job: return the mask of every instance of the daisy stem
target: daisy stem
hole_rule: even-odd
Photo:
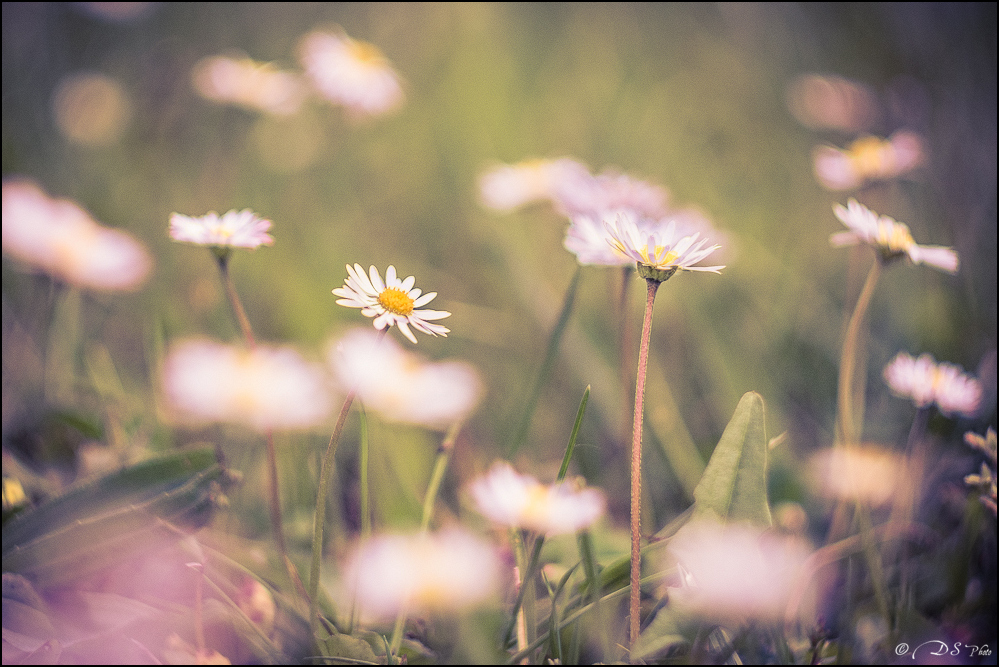
[[[318,488],[314,520],[309,588],[310,613],[309,617],[314,639],[320,629],[318,614],[318,593],[326,507],[328,493],[334,466],[334,459],[344,425],[352,403],[356,395],[356,390],[351,390],[346,396],[332,434],[322,463]]]
[[[641,447],[645,385],[654,301],[660,282],[653,279],[647,279],[647,298],[643,324],[636,384],[632,442],[631,479],[631,545],[629,619],[629,645],[633,647],[638,638],[640,627],[641,531],[641,466],[642,452]]]
[[[371,524],[368,468],[369,454],[369,442],[366,415],[363,405],[359,405],[359,423],[360,427],[359,460],[360,510],[361,540],[366,540],[371,536],[372,528]],[[345,634],[352,634],[357,621],[358,613],[356,594],[352,598],[348,625]]]
[[[279,555],[298,594],[307,598],[304,586],[296,568],[289,558],[286,544],[283,533],[283,522],[281,513],[276,451],[273,432],[269,428],[265,433],[268,473],[269,504],[272,527]],[[230,256],[224,253],[215,255],[220,272],[223,286],[244,339],[251,350],[256,350],[256,342],[250,323],[232,280],[228,265]]]
[[[840,363],[837,394],[838,416],[837,422],[841,444],[850,445],[855,444],[860,436],[854,418],[854,399],[853,395],[854,383],[853,377],[858,358],[858,345],[862,321],[870,305],[873,292],[881,271],[881,261],[876,259],[870,270],[847,327],[844,339]]]
[[[455,422],[449,429],[439,448],[426,495],[424,500],[420,531],[425,534],[429,529],[438,493],[455,446],[456,440],[461,427],[461,422]],[[404,604],[397,616],[388,650],[393,655],[397,654],[401,646],[408,610]]]

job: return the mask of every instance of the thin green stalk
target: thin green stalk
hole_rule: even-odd
[[[601,661],[606,661],[610,659],[610,642],[608,632],[608,625],[605,621],[603,608],[600,602],[600,587],[596,567],[596,561],[591,537],[588,531],[581,531],[577,536],[577,540],[591,601],[594,606],[597,619],[597,626],[602,653]],[[577,630],[576,637],[581,634]]]
[[[845,333],[840,363],[837,395],[839,443],[849,445],[857,443],[860,435],[855,422],[853,389],[854,385],[853,377],[859,354],[859,339],[862,321],[870,305],[873,292],[881,271],[881,263],[879,259],[875,259],[856,304]]]
[[[358,410],[360,430],[359,455],[360,510],[361,536],[362,541],[368,540],[372,531],[369,500],[368,464],[369,458],[369,445],[366,415],[362,405]],[[358,611],[356,595],[352,598],[348,626],[344,634],[352,634],[357,621]]]
[[[334,467],[334,459],[346,419],[356,394],[356,390],[351,390],[347,395],[343,404],[326,451],[321,468],[314,519],[312,546],[312,557],[310,571],[309,594],[310,611],[309,616],[313,637],[317,635],[319,629],[318,596],[319,581],[327,498]]]
[[[550,375],[556,359],[559,346],[569,320],[576,295],[582,267],[578,266],[567,290],[561,311],[555,326],[550,336],[544,359],[540,367],[536,381],[524,410],[520,423],[510,439],[507,448],[507,458],[512,458],[522,445],[525,439],[542,390]]]
[[[660,281],[647,277],[647,299],[643,325],[636,384],[632,444],[631,475],[631,551],[629,617],[629,645],[633,647],[640,633],[641,557],[641,463],[642,451],[641,447],[645,384],[654,302]]]
[[[297,592],[302,598],[309,598],[296,568],[289,557],[283,532],[276,453],[273,431],[268,429],[265,433],[268,473],[268,488],[270,517],[279,557],[282,561]],[[250,323],[230,275],[228,265],[230,255],[226,252],[213,251],[220,272],[222,283],[236,320],[248,347],[252,350],[256,350],[256,341]]]
[[[420,534],[427,533],[433,514],[437,496],[453,451],[461,426],[461,422],[455,422],[449,429],[438,450],[435,464],[424,501],[420,530]],[[401,646],[408,610],[404,604],[398,614],[394,625],[392,638],[389,645],[389,649],[391,656],[397,654]]]
[[[567,472],[575,447],[579,430],[584,416],[591,388],[587,385],[580,403],[567,446],[565,451],[556,482],[562,482]],[[530,581],[537,567],[544,541],[544,535],[538,535],[536,540],[530,561],[521,569],[523,582]],[[520,608],[524,601],[525,587],[521,586],[511,614],[511,619],[504,633],[504,646],[509,643],[515,626]]]

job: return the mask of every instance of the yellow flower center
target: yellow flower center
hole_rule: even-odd
[[[661,260],[657,262],[657,265],[660,266],[668,265],[677,259],[679,255],[674,251],[670,250],[663,255]],[[657,247],[656,252],[657,258],[662,250],[662,248]]]
[[[414,305],[414,300],[409,297],[407,293],[400,289],[395,287],[388,287],[379,294],[377,301],[384,309],[394,314],[402,316],[408,316],[413,313]]]
[[[352,57],[359,63],[369,65],[381,65],[384,61],[384,57],[381,51],[374,45],[367,42],[352,40],[349,44],[349,50]]]
[[[866,178],[877,176],[883,172],[887,161],[890,157],[891,146],[888,142],[872,136],[857,139],[849,148],[849,156],[857,172]]]
[[[881,247],[892,253],[901,253],[905,252],[915,244],[914,240],[908,227],[903,223],[891,222],[882,220],[878,222],[877,242]]]

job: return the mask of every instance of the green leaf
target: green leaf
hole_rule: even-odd
[[[694,518],[711,513],[723,521],[746,521],[769,527],[772,522],[767,496],[766,474],[767,464],[767,441],[765,433],[764,404],[761,395],[748,391],[741,399],[712,456],[700,481],[694,491]]]
[[[39,586],[64,583],[118,562],[132,554],[175,541],[184,535],[182,530],[198,528],[206,523],[222,497],[221,483],[226,481],[225,473],[215,461],[213,450],[207,449],[162,457],[133,466],[76,489],[12,520],[4,528],[2,567],[4,571],[24,574]]]

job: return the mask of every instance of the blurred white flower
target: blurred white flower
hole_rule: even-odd
[[[528,529],[538,533],[551,535],[581,531],[587,528],[603,515],[606,505],[604,494],[596,489],[573,490],[566,484],[542,485],[533,477],[518,474],[509,463],[497,460],[486,474],[472,483],[469,489],[479,512],[492,521],[503,526]]]
[[[626,255],[641,266],[663,273],[663,281],[678,270],[715,272],[719,273],[724,266],[702,266],[696,265],[720,247],[716,245],[703,248],[709,242],[706,238],[698,240],[699,233],[683,236],[677,235],[677,222],[669,219],[664,226],[640,226],[638,220],[628,211],[618,213],[614,219],[604,219],[604,225],[609,237],[608,241],[615,250]]]
[[[901,352],[884,368],[884,378],[891,389],[896,395],[910,399],[920,409],[935,403],[943,414],[959,414],[970,417],[976,414],[981,401],[982,391],[980,383],[975,379],[965,374],[960,366],[945,362],[937,363],[932,355],[925,353],[915,358],[905,352]]]
[[[229,104],[277,115],[292,115],[300,109],[306,93],[305,86],[299,75],[277,69],[274,64],[254,61],[248,57],[210,56],[199,61],[192,70],[192,80],[195,88],[203,98],[219,103]]]
[[[883,261],[890,261],[906,255],[914,264],[925,263],[952,274],[957,272],[959,264],[958,253],[951,248],[940,246],[925,246],[916,244],[907,225],[899,222],[888,216],[880,216],[851,197],[846,207],[836,203],[833,208],[836,216],[849,230],[831,234],[830,240],[831,246],[838,247],[857,245],[863,243],[870,245],[878,251]]]
[[[419,288],[414,288],[415,279],[412,275],[401,281],[397,276],[395,266],[389,265],[384,284],[375,266],[369,266],[369,276],[365,274],[360,265],[356,263],[353,267],[346,265],[348,276],[343,287],[332,290],[333,295],[343,297],[335,303],[348,307],[361,308],[362,315],[374,318],[373,325],[378,331],[396,324],[404,335],[416,345],[417,340],[409,328],[410,324],[419,331],[435,336],[439,335],[445,337],[450,330],[441,325],[433,324],[428,321],[450,317],[450,312],[425,309],[416,310],[436,298],[437,292],[423,294]]]
[[[45,272],[57,279],[80,287],[104,291],[135,290],[142,286],[152,269],[153,260],[143,245],[126,232],[101,226],[73,201],[51,198],[31,181],[7,181],[2,185],[2,243],[4,252],[31,268]]]
[[[347,333],[336,345],[329,346],[328,357],[337,377],[347,389],[354,389],[365,406],[378,412],[387,420],[416,424],[435,428],[448,426],[467,417],[479,402],[483,392],[483,385],[476,370],[468,364],[458,361],[428,362],[403,348],[391,338],[383,337],[368,329],[357,329]]]
[[[668,194],[665,188],[636,178],[609,168],[597,176],[585,171],[574,174],[574,178],[561,178],[553,182],[553,198],[559,211],[570,219],[578,215],[591,216],[622,209],[631,211],[641,218],[660,219],[668,214],[667,200]]]
[[[567,183],[591,179],[588,169],[580,163],[569,158],[557,159],[532,159],[513,164],[501,164],[490,167],[479,176],[479,189],[480,201],[485,207],[504,212],[510,211],[538,201],[554,200],[556,193],[568,187]]]
[[[830,190],[846,190],[855,188],[869,181],[892,179],[923,165],[925,154],[922,139],[915,133],[903,130],[895,133],[888,139],[867,136],[857,139],[845,150],[826,145],[816,147],[812,154],[815,174],[820,183]]]
[[[905,459],[897,453],[875,446],[868,445],[855,447],[827,449],[816,454],[810,460],[809,469],[812,482],[820,493],[828,497],[861,501],[875,507],[891,502],[898,489],[900,473],[906,469]]]
[[[810,129],[832,129],[847,133],[854,134],[867,128],[875,121],[878,111],[878,103],[876,93],[867,85],[838,76],[808,74],[797,77],[787,88],[787,107],[799,122]]]
[[[810,548],[800,539],[763,531],[750,525],[734,524],[729,525],[707,520],[698,520],[683,527],[670,540],[668,550],[676,560],[681,573],[681,586],[669,589],[670,603],[684,610],[721,623],[751,619],[770,620],[782,618],[791,592],[799,583]]]
[[[232,210],[220,216],[214,211],[200,217],[191,217],[176,213],[171,215],[169,233],[171,238],[176,241],[192,243],[220,248],[247,248],[254,249],[262,245],[273,245],[274,239],[267,232],[272,225],[271,221],[259,217],[248,208],[241,211]]]
[[[220,422],[245,424],[260,431],[309,428],[322,422],[331,410],[331,398],[325,375],[319,366],[308,362],[293,348],[261,346],[248,350],[203,339],[191,339],[174,344],[166,356],[163,367],[163,389],[170,412],[182,421],[197,424]]]
[[[300,42],[299,53],[300,60],[317,91],[331,103],[343,106],[356,116],[374,116],[394,110],[404,102],[404,95],[398,75],[389,62],[378,48],[372,44],[352,39],[341,31],[335,33],[315,31],[306,35]]]
[[[402,608],[417,613],[452,613],[485,603],[499,591],[501,562],[494,548],[488,543],[460,529],[452,529],[433,534],[386,534],[374,537],[360,544],[349,557],[343,570],[342,589],[343,600],[356,599],[363,617],[370,620],[393,618]]]

